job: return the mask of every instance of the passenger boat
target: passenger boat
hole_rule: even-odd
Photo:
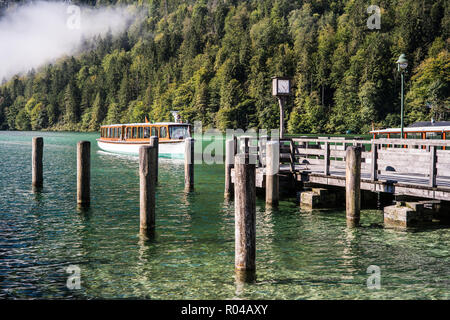
[[[450,122],[448,121],[436,122],[433,121],[429,122],[418,122],[411,125],[403,129],[403,139],[425,139],[450,140]],[[389,139],[398,139],[402,138],[401,132],[401,128],[387,128],[389,129],[373,130],[369,132],[373,135],[373,139],[378,139],[382,138]],[[444,146],[437,148],[445,150],[449,148]]]
[[[403,139],[435,139],[450,140],[450,121],[435,122],[431,122],[418,122],[411,125],[403,129]],[[401,128],[387,128],[389,129],[374,130],[370,131],[374,139],[380,138],[397,139],[401,139]]]
[[[117,124],[101,126],[100,130],[101,136],[97,141],[99,148],[105,151],[117,153],[130,154],[138,155],[140,146],[149,145],[151,136],[159,137],[159,157],[174,158],[184,158],[184,139],[191,136],[191,125],[186,123],[171,122],[151,123],[145,123]]]

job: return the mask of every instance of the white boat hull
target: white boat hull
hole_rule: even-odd
[[[104,142],[97,140],[99,148],[105,151],[110,152],[117,153],[139,155],[139,149],[141,146],[148,145],[148,143],[124,143]],[[159,152],[158,153],[159,157],[172,158],[180,159],[184,158],[184,152],[185,144],[183,140],[179,142],[159,142],[158,148]]]

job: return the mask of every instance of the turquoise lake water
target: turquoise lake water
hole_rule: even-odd
[[[129,298],[142,299],[450,299],[450,229],[441,228],[409,232],[384,229],[382,211],[362,211],[360,228],[347,230],[344,210],[303,212],[294,199],[285,199],[275,211],[265,207],[264,199],[257,198],[257,281],[249,284],[236,282],[234,271],[234,205],[223,200],[224,165],[195,165],[195,191],[187,195],[184,191],[184,171],[183,162],[160,158],[159,181],[156,196],[156,240],[151,242],[139,238],[139,182],[137,157],[110,154],[99,150],[95,141],[99,134],[73,133],[0,132],[0,298],[51,299]],[[78,210],[76,204],[76,143],[81,140],[91,140],[91,208],[85,212]],[[41,193],[33,193],[31,186],[31,140],[33,136],[44,136],[44,187]],[[74,264],[80,268],[81,288],[72,290],[67,288],[67,267]],[[369,289],[367,268],[372,265],[380,267],[381,289]]]

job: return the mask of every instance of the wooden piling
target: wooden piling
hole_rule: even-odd
[[[266,204],[274,206],[278,205],[279,197],[279,150],[280,146],[278,141],[271,141],[266,143],[266,166],[265,170],[266,186]]]
[[[373,181],[377,181],[378,179],[378,162],[377,164],[378,158],[378,145],[376,145],[373,141],[372,143],[371,150],[372,154],[371,163],[371,178]]]
[[[437,152],[437,147],[435,146],[430,146],[430,166],[429,181],[429,185],[431,188],[435,188],[437,185],[436,165],[437,161],[437,156],[436,158]]]
[[[158,155],[157,150],[155,146],[141,146],[139,149],[139,165],[140,187],[140,233],[149,237],[153,237],[155,228],[155,202],[156,174],[155,168],[157,163]]]
[[[32,186],[39,188],[43,186],[43,137],[33,137],[32,142]]]
[[[156,136],[151,136],[150,139],[150,146],[156,148],[156,154],[157,156],[155,165],[153,167],[154,172],[155,176],[155,180],[156,182],[158,181],[159,169],[158,170],[159,165],[158,160],[159,160],[158,156],[159,152],[159,138]]]
[[[256,196],[255,173],[255,164],[250,162],[249,153],[245,154],[237,154],[235,157],[235,240],[235,266],[236,270],[251,271],[255,271],[256,241]]]
[[[79,141],[77,145],[77,202],[79,206],[86,207],[90,205],[90,141]]]
[[[232,168],[234,167],[235,143],[234,139],[231,139],[226,141],[225,146],[226,151],[225,154],[225,186],[224,197],[227,198],[232,198],[234,189],[232,182],[231,175]]]
[[[360,217],[360,205],[361,193],[360,189],[361,169],[361,147],[355,146],[349,146],[346,151],[346,214],[347,224],[350,228],[359,225]]]
[[[189,192],[193,191],[194,187],[194,139],[192,138],[186,138],[185,141],[185,155],[184,153],[185,159],[185,192]]]
[[[327,175],[327,177],[330,173],[330,144],[329,142],[325,142],[324,149],[325,152],[324,157],[324,175]]]

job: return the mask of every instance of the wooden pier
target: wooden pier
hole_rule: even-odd
[[[369,198],[386,194],[397,199],[407,199],[403,201],[398,200],[394,206],[387,206],[383,209],[385,213],[385,225],[389,224],[402,227],[414,226],[418,222],[430,222],[436,217],[441,221],[450,221],[450,140],[383,139],[367,140],[336,138],[301,138],[279,139],[279,168],[278,173],[280,193],[299,193],[301,206],[303,203],[310,208],[334,208],[346,202],[348,226],[357,226],[359,219],[359,209],[364,191]],[[266,152],[267,139],[258,141],[254,139],[241,139],[240,144],[248,140],[248,146],[240,146],[237,150],[244,150],[254,154],[257,166],[255,174],[256,187],[262,189],[272,197],[277,197],[271,189],[267,189],[268,181],[273,179],[272,168],[265,165],[275,162],[268,157],[274,152]],[[357,155],[347,159],[347,152],[353,149],[358,150]],[[231,168],[231,177],[233,184],[235,172]]]
[[[289,177],[296,181],[313,183],[319,185],[345,187],[345,171],[346,150],[348,146],[361,146],[361,189],[376,192],[380,192],[450,201],[450,140],[383,139],[369,140],[350,140],[335,138],[294,138],[280,140],[280,164],[279,171],[280,175]],[[256,171],[256,187],[265,188],[266,167],[260,164]],[[264,146],[250,146],[248,150],[258,153],[258,159],[265,156]],[[232,171],[232,177],[234,180],[234,172]],[[266,162],[258,161],[259,164]]]

